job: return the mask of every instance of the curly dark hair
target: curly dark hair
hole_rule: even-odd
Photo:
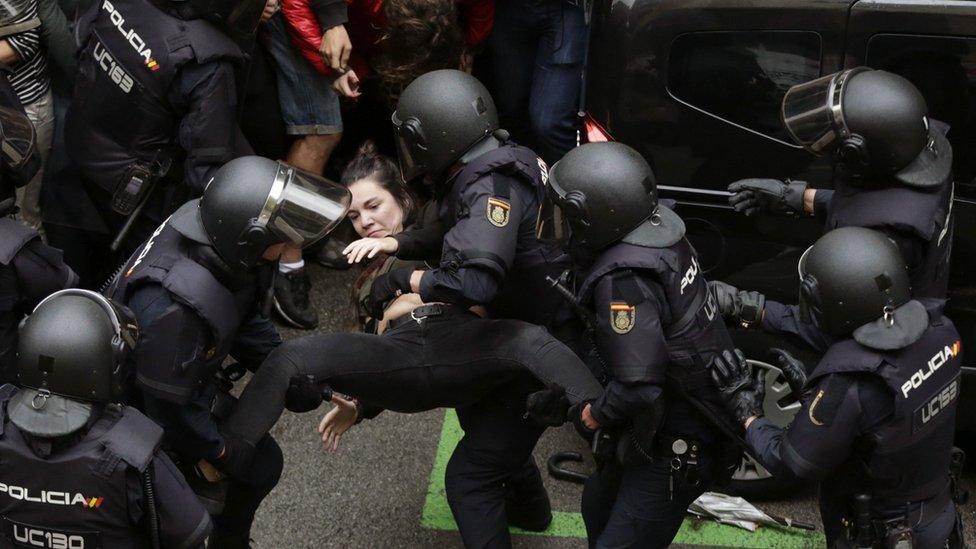
[[[379,44],[380,51],[374,63],[380,86],[389,105],[394,108],[401,91],[417,77],[427,72],[442,69],[458,69],[466,49],[455,0],[385,0],[384,11],[387,21],[387,29]]]

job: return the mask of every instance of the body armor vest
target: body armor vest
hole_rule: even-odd
[[[545,163],[530,149],[508,142],[470,161],[453,179],[451,190],[443,199],[439,214],[446,231],[461,219],[470,215],[481,215],[482,212],[469,212],[466,205],[458,203],[458,198],[465,188],[482,178],[498,173],[515,179],[530,189],[535,198],[534,202],[525,206],[522,219],[509,221],[520,225],[518,246],[513,264],[509,268],[499,295],[487,306],[492,317],[511,318],[551,327],[567,320],[570,315],[563,301],[546,281],[547,275],[555,280],[569,267],[568,259],[559,250],[538,241],[534,235],[538,207],[545,194]],[[444,257],[454,256],[460,265],[473,257],[457,257],[460,250],[449,250],[445,244]],[[496,192],[515,192],[501,187],[506,185],[496,185]]]
[[[728,418],[722,399],[709,377],[708,367],[716,354],[735,347],[718,311],[715,299],[702,274],[693,249],[688,241],[683,238],[668,248],[646,247],[619,242],[602,253],[587,272],[579,286],[577,293],[580,304],[593,311],[593,291],[598,281],[605,276],[615,276],[631,272],[651,278],[659,283],[664,292],[667,310],[660,312],[668,348],[669,367],[666,375],[668,392],[680,396],[703,416],[712,426],[744,447],[743,429]],[[650,380],[657,376],[639,364],[624,370],[609,373],[616,379],[623,382],[638,382]],[[639,285],[634,291],[640,295],[621,295],[628,304],[635,305],[650,297]]]
[[[911,234],[925,242],[924,253],[921,263],[909,264],[909,273],[912,285],[912,293],[915,298],[927,298],[944,299],[948,289],[949,262],[953,232],[952,205],[954,187],[950,175],[949,179],[931,191],[898,185],[881,188],[863,188],[840,182],[831,200],[826,221],[826,230],[849,226],[885,229]]]
[[[930,326],[920,339],[907,347],[893,351],[879,351],[867,348],[848,338],[831,346],[807,382],[811,386],[821,377],[836,373],[868,373],[879,377],[889,389],[894,399],[894,412],[891,418],[872,432],[859,455],[868,474],[873,505],[883,510],[929,499],[949,488],[949,463],[954,434],[955,417],[959,396],[962,364],[960,336],[949,319],[930,310]]]
[[[211,364],[215,366],[220,364],[229,352],[238,329],[253,310],[256,299],[257,290],[253,278],[249,277],[250,283],[243,283],[233,289],[222,283],[217,274],[202,261],[198,249],[204,246],[186,238],[170,226],[167,221],[162,224],[147,241],[127,262],[105,293],[112,299],[125,304],[141,285],[152,283],[159,284],[178,302],[194,311],[211,330],[213,347],[206,352]]]
[[[159,151],[175,151],[178,125],[188,105],[173,105],[169,98],[182,66],[192,62],[203,64],[219,60],[241,63],[244,58],[240,48],[214,26],[204,20],[182,20],[167,14],[146,0],[100,0],[80,18],[76,32],[81,50],[73,101],[66,118],[66,140],[71,157],[86,177],[108,192],[113,192],[133,162],[150,163]]]
[[[45,458],[39,457],[32,451],[23,433],[5,418],[7,403],[15,392],[12,386],[5,386],[0,402],[0,531],[5,547],[77,547],[111,549],[141,548],[150,546],[147,528],[134,522],[129,500],[133,473],[138,477],[149,465],[162,437],[162,429],[133,408],[108,408],[77,444]]]

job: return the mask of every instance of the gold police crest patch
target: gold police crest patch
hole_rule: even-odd
[[[497,227],[505,227],[509,221],[511,207],[509,203],[501,199],[494,197],[489,197],[487,204],[486,217],[491,224]]]
[[[625,334],[631,331],[636,322],[636,306],[631,305],[624,302],[615,301],[610,303],[610,313],[611,325],[614,331],[619,334]]]

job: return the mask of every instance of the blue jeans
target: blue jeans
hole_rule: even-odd
[[[266,25],[268,32],[267,46],[277,65],[279,101],[287,135],[329,135],[342,133],[342,123],[339,99],[332,87],[332,81],[326,76],[318,72],[299,52],[291,43],[286,22],[283,15],[279,12],[272,17]]]
[[[535,149],[550,166],[576,145],[577,114],[587,35],[583,10],[563,0],[498,0],[496,7],[495,22],[489,44],[494,72],[494,98],[504,127],[512,131],[518,141]]]

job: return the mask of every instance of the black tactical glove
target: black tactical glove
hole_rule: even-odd
[[[765,212],[769,212],[793,215],[800,215],[804,213],[803,204],[803,196],[808,184],[801,181],[787,181],[786,183],[773,179],[750,178],[737,181],[729,185],[728,189],[733,195],[729,197],[729,203],[738,213],[743,213],[747,216],[754,216]]]
[[[770,353],[776,360],[794,395],[799,398],[807,381],[807,372],[804,363],[793,356],[786,350],[779,348],[771,348]]]
[[[379,320],[383,318],[385,304],[392,299],[411,291],[410,284],[410,279],[413,269],[409,268],[402,268],[392,270],[376,278],[372,283],[369,296],[366,303],[367,311],[372,318]]]
[[[720,281],[710,281],[708,286],[715,291],[718,308],[723,317],[730,318],[747,327],[760,323],[763,317],[765,304],[765,295],[755,291],[745,291]]]
[[[727,350],[714,358],[710,368],[712,379],[725,401],[727,409],[731,412],[738,422],[743,423],[752,416],[763,417],[762,404],[765,392],[764,372],[758,369],[754,372],[742,353],[737,348],[734,353]]]
[[[239,480],[247,479],[249,475],[255,451],[255,447],[242,438],[238,436],[230,434],[222,433],[224,444],[220,456],[211,464],[217,469],[229,477]]]
[[[553,383],[546,389],[529,394],[526,403],[527,415],[540,425],[557,427],[566,422],[570,408],[570,404],[566,396],[564,388]]]
[[[285,395],[285,407],[290,411],[296,413],[304,413],[317,409],[323,400],[322,393],[315,381],[314,376],[305,374],[299,374],[290,378],[288,388]]]

